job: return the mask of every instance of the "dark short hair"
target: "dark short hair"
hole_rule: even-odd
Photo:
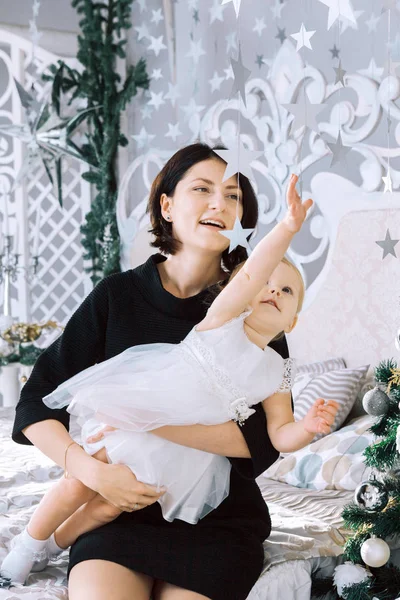
[[[173,197],[177,185],[194,165],[208,159],[216,159],[224,163],[222,158],[213,151],[226,148],[222,146],[212,148],[204,143],[195,143],[179,150],[169,159],[153,182],[151,189],[147,207],[147,211],[150,215],[151,227],[150,231],[156,238],[150,243],[154,247],[159,248],[162,253],[174,255],[179,248],[179,241],[172,237],[172,225],[161,216],[160,196],[164,193],[169,197]],[[239,183],[243,198],[243,213],[241,221],[243,228],[255,228],[258,218],[258,202],[253,188],[248,178],[240,173],[239,178]],[[236,266],[247,258],[247,251],[243,247],[239,247],[230,253],[228,248],[222,254],[222,265],[230,273]]]

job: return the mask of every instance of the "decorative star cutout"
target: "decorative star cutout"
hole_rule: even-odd
[[[332,59],[339,58],[340,49],[336,47],[336,45],[335,43],[333,48],[328,51],[330,51],[332,55]]]
[[[326,104],[311,104],[306,93],[304,91],[299,96],[297,103],[283,104],[282,106],[295,117],[292,123],[292,130],[293,132],[302,127],[307,127],[319,133],[319,128],[315,117],[325,108]]]
[[[169,99],[173,107],[174,105],[175,107],[176,100],[180,98],[181,96],[180,92],[178,90],[178,84],[173,85],[169,81],[168,86],[168,92],[164,95],[165,99]]]
[[[359,73],[377,81],[380,82],[384,71],[384,67],[380,68],[377,66],[374,58],[372,58],[367,69],[358,70],[358,74]]]
[[[224,7],[220,4],[220,0],[214,0],[214,4],[212,6],[209,10],[210,16],[210,24],[217,20],[223,22],[223,13]]]
[[[50,180],[54,187],[61,207],[62,205],[62,175],[61,160],[62,156],[69,156],[77,159],[96,170],[99,166],[93,162],[89,162],[86,156],[71,138],[74,131],[82,122],[85,116],[97,108],[86,109],[77,113],[74,117],[63,118],[58,115],[54,106],[45,100],[41,104],[15,80],[16,85],[22,106],[25,110],[28,123],[20,125],[10,124],[0,125],[0,132],[18,139],[27,144],[27,156],[24,161],[23,165],[14,182],[13,189],[19,186],[27,175],[43,165]],[[59,77],[63,67],[60,68],[54,77]]]
[[[262,32],[266,27],[266,25],[263,17],[260,19],[256,18],[256,23],[253,29],[253,31],[257,32],[259,36],[260,38],[261,36]]]
[[[332,153],[332,157],[331,166],[341,161],[341,158],[346,156],[351,149],[352,148],[343,145],[341,136],[341,132],[339,131],[337,139],[335,143],[327,142],[326,143]]]
[[[351,5],[350,0],[318,0],[329,8],[328,21],[327,29],[329,30],[333,24],[339,17],[343,17],[356,24],[356,19]]]
[[[153,69],[152,73],[151,74],[151,79],[156,80],[158,80],[164,77],[162,75],[161,69]]]
[[[250,255],[251,249],[249,243],[247,239],[254,231],[254,229],[243,229],[240,221],[237,215],[236,217],[234,225],[232,230],[219,231],[219,233],[230,240],[229,254],[239,246],[241,246],[245,248]]]
[[[275,0],[275,4],[269,7],[273,15],[274,19],[281,19],[282,17],[281,13],[285,5],[284,3],[279,0]]]
[[[311,37],[315,34],[315,30],[313,31],[306,31],[304,24],[302,22],[300,30],[298,33],[291,34],[291,36],[297,43],[296,51],[298,52],[302,47],[306,47],[312,50],[312,47],[310,41]]]
[[[397,258],[394,248],[400,240],[391,239],[389,231],[389,229],[387,229],[386,233],[385,240],[381,241],[376,241],[375,243],[382,248],[384,252],[383,253],[382,260],[389,254],[390,254]]]
[[[392,181],[390,172],[390,168],[388,167],[387,171],[387,175],[382,177],[382,179],[385,185],[384,192],[384,193],[388,192],[392,193]]]
[[[136,141],[138,145],[138,149],[143,148],[151,142],[151,140],[155,138],[155,134],[149,134],[146,129],[142,126],[140,133],[135,135],[130,136]]]
[[[201,56],[205,55],[206,53],[202,47],[202,40],[200,39],[196,41],[192,40],[190,42],[190,49],[186,56],[192,58],[193,61],[195,65],[197,65]]]
[[[346,70],[342,69],[341,63],[341,59],[339,62],[339,66],[337,67],[333,67],[336,74],[335,85],[340,82],[343,86],[345,86],[344,77],[346,74]]]
[[[236,50],[237,48],[237,33],[238,32],[234,31],[230,33],[225,37],[226,41],[226,52],[229,53],[231,49]]]
[[[368,28],[368,33],[371,33],[376,30],[377,25],[380,19],[380,15],[377,16],[373,13],[371,13],[371,15],[369,19],[367,20],[365,20],[365,24]]]
[[[149,38],[150,40],[150,36],[148,28],[146,24],[144,24],[140,26],[134,28],[135,30],[138,34],[138,41],[139,41],[143,38]]]
[[[279,28],[278,26],[278,32],[275,38],[280,40],[281,42],[281,44],[283,44],[287,37],[285,32],[285,28]]]
[[[153,109],[147,104],[141,108],[142,119],[145,120],[148,118],[151,118],[152,112],[153,114]]]
[[[164,18],[162,14],[162,8],[156,10],[152,10],[152,15],[151,22],[156,24],[157,26],[162,20],[163,22]]]
[[[156,93],[152,91],[150,91],[151,98],[148,103],[150,106],[154,106],[157,112],[161,105],[165,104],[165,101],[163,96],[163,92]]]
[[[256,57],[256,61],[255,61],[259,68],[261,68],[265,63],[264,64],[264,59],[263,55],[257,55]]]
[[[163,42],[163,35],[162,35],[157,38],[150,36],[150,45],[148,46],[148,50],[153,50],[156,56],[158,56],[161,50],[167,49],[167,47]]]
[[[181,136],[183,134],[182,133],[179,129],[179,122],[174,125],[170,123],[168,123],[168,131],[165,135],[165,137],[171,137],[174,142],[176,141],[177,137]]]
[[[222,0],[222,5],[229,4],[227,3],[233,2],[234,7],[236,15],[236,18],[238,18],[239,13],[241,4],[241,0]]]
[[[221,76],[222,77],[219,76],[217,71],[214,71],[214,73],[213,77],[209,82],[211,86],[211,92],[213,92],[219,90],[223,81],[225,80],[225,78]]]
[[[341,27],[340,34],[343,35],[346,30],[349,29],[358,30],[358,23],[360,16],[365,12],[362,10],[355,10],[354,13],[355,18],[356,22],[351,21],[347,19],[342,16],[339,17],[339,21],[341,25]]]
[[[197,25],[200,21],[199,14],[199,10],[197,9],[193,11],[193,19],[196,24]]]
[[[231,59],[231,63],[232,69],[234,73],[234,82],[231,93],[231,96],[238,91],[243,102],[246,107],[246,103],[245,84],[251,73],[251,70],[244,67],[242,60],[241,49],[239,45],[239,53],[238,60]]]
[[[229,67],[230,68],[224,69],[225,74],[225,78],[226,80],[230,79],[234,79],[234,74],[233,69],[231,64]]]
[[[182,106],[182,108],[185,113],[185,120],[190,120],[190,118],[194,115],[200,115],[200,113],[204,110],[205,106],[206,105],[197,105],[194,98],[192,96],[189,103],[189,104],[185,106]]]
[[[250,179],[253,179],[253,175],[251,169],[250,164],[264,153],[261,151],[250,151],[244,148],[241,142],[239,140],[239,146],[233,149],[223,150],[214,150],[214,152],[222,158],[227,164],[223,179],[222,181],[225,181],[237,173],[241,173]]]

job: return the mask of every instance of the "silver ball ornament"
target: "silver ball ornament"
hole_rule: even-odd
[[[354,500],[356,505],[371,513],[382,511],[387,505],[389,500],[389,493],[383,484],[375,479],[363,482],[355,489]]]
[[[385,415],[388,411],[390,403],[390,400],[386,393],[381,390],[378,386],[377,386],[370,390],[364,395],[362,403],[364,409],[369,415],[378,417]]]
[[[387,563],[390,557],[390,549],[387,543],[383,540],[374,536],[364,542],[361,547],[360,552],[362,559],[366,565],[371,567],[378,568],[382,566]]]
[[[373,575],[361,565],[354,564],[350,561],[346,561],[345,563],[336,567],[334,571],[333,582],[337,589],[338,595],[342,598],[346,598],[347,596],[344,592],[344,588],[363,582]]]

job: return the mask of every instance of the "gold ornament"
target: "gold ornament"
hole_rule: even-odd
[[[389,378],[388,391],[390,391],[391,386],[394,385],[399,386],[400,384],[400,368],[394,368],[396,369],[391,369],[392,376]]]
[[[56,329],[62,327],[54,321],[48,321],[41,325],[37,323],[30,324],[21,322],[14,324],[3,332],[0,336],[6,341],[10,343],[16,343],[14,342],[23,343],[32,342],[39,338],[43,330],[48,329]]]

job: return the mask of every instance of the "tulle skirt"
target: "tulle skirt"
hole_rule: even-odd
[[[165,486],[168,490],[159,500],[164,518],[170,522],[177,518],[194,524],[219,505],[229,495],[230,463],[227,458],[179,445],[156,436],[151,430],[167,425],[217,424],[228,421],[230,417],[221,398],[211,385],[209,378],[196,361],[182,345],[164,344],[154,344],[133,347],[110,359],[86,369],[63,383],[50,394],[43,398],[43,402],[52,409],[67,406],[68,412],[75,416],[80,427],[82,445],[89,454],[94,454],[100,447],[105,447],[109,462],[128,465],[139,481],[156,486]],[[100,430],[106,424],[116,427],[117,431],[108,432],[100,443],[88,444],[85,439]]]

